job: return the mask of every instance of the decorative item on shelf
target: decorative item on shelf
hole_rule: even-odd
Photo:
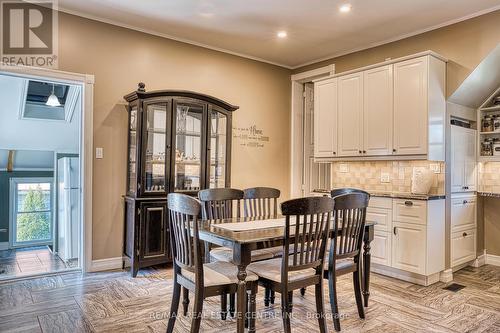
[[[492,146],[493,156],[500,156],[500,138],[494,138],[493,141]]]
[[[490,116],[486,116],[483,118],[482,125],[482,132],[492,132],[493,130],[493,124],[492,117]]]
[[[489,138],[486,138],[481,144],[481,156],[493,156],[492,144],[493,140]]]
[[[500,115],[494,115],[493,118],[493,130],[496,131],[500,131]]]
[[[189,110],[189,106],[182,105],[178,105],[180,106],[177,106],[179,112],[177,114],[177,130],[179,133],[183,133],[186,132],[186,123],[187,115]]]
[[[496,96],[498,97],[495,97],[493,101],[494,101],[494,105],[500,105],[500,96]]]
[[[434,173],[433,171],[424,167],[414,167],[413,170],[411,190],[411,193],[416,194],[428,194],[432,186]]]

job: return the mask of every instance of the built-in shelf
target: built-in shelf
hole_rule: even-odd
[[[496,135],[500,134],[500,131],[493,131],[489,132],[480,132],[481,135],[487,135],[498,134]]]
[[[493,106],[480,108],[480,111],[486,112],[489,111],[500,111],[500,105],[497,105]]]
[[[500,87],[478,108],[477,116],[477,120],[478,128],[482,128],[482,123],[485,116],[491,116],[493,112],[493,114],[500,114],[500,105],[493,105],[493,102],[497,96],[500,96]],[[481,156],[482,148],[484,142],[491,136],[498,138],[500,135],[500,129],[495,131],[485,132],[480,132],[478,136],[478,161],[481,162],[500,162],[500,156]]]

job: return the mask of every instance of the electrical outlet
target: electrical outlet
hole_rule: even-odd
[[[381,183],[389,183],[390,181],[390,174],[388,173],[381,173],[381,177],[380,179]]]
[[[96,150],[96,159],[102,159],[103,157],[103,148],[99,147],[97,147]]]
[[[430,170],[434,171],[434,173],[439,174],[441,172],[440,167],[440,165],[438,164],[430,164],[429,166]]]
[[[339,172],[344,173],[350,172],[349,171],[348,164],[344,163],[341,163],[339,166]]]

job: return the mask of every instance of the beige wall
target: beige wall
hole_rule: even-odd
[[[233,140],[232,186],[239,188],[261,185],[277,187],[282,190],[284,199],[289,196],[290,88],[290,71],[282,68],[109,25],[66,14],[60,14],[59,70],[84,73],[95,75],[94,118],[94,147],[104,147],[104,160],[94,160],[93,201],[93,260],[121,256],[123,232],[123,200],[121,196],[125,193],[126,167],[126,126],[127,118],[122,96],[136,89],[138,81],[145,81],[147,90],[164,89],[185,89],[209,94],[241,107],[234,114],[233,127],[248,127],[254,125],[263,130],[269,141],[261,148],[242,146],[241,141]]]
[[[328,60],[294,70],[295,73],[335,63],[337,73],[384,61],[387,58],[396,58],[427,50],[432,50],[446,57],[450,60],[447,67],[447,96],[451,95],[461,83],[481,61],[500,41],[500,10],[479,17],[395,42]]]
[[[478,250],[486,249],[487,254],[490,254],[500,256],[500,199],[485,197],[477,203],[483,206],[480,207],[478,217],[482,217],[482,220],[478,220],[478,224],[484,231],[484,239],[478,241],[478,245],[482,245],[482,247],[478,246]],[[485,163],[479,163],[478,171],[479,191],[491,193],[500,193],[500,162],[483,162]]]

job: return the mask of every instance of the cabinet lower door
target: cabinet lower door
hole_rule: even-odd
[[[141,203],[141,240],[140,238],[141,245],[141,259],[161,259],[170,257],[170,252],[168,238],[168,218],[166,206],[166,203]]]
[[[406,271],[421,274],[425,274],[426,237],[426,226],[408,223],[393,222],[392,247],[392,267]]]
[[[456,232],[452,233],[451,242],[451,263],[452,267],[474,260],[476,257],[476,235],[475,228],[460,232]]]
[[[380,231],[376,231],[374,235],[374,239],[371,243],[371,259],[373,263],[389,266],[391,265],[391,234],[388,232]]]

